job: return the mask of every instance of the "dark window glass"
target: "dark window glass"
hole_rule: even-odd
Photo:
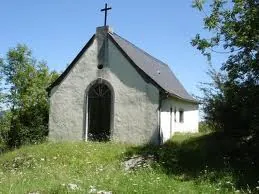
[[[184,122],[184,112],[185,111],[181,110],[179,112],[179,122],[182,123]]]
[[[174,122],[176,122],[176,108],[174,108]]]
[[[88,94],[88,124],[89,122],[88,131],[88,138],[89,140],[102,141],[108,141],[110,137],[110,131],[111,109],[111,91],[106,84],[96,84],[91,87]]]

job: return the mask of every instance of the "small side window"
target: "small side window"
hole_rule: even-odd
[[[176,108],[174,108],[174,122],[176,122],[177,121],[176,116]]]
[[[184,111],[183,110],[179,110],[179,122],[182,123],[184,122]]]

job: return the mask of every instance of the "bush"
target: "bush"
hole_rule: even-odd
[[[19,127],[14,127],[9,130],[11,131],[8,131],[8,138],[7,143],[8,147],[18,147],[21,145],[31,144],[35,144],[43,142],[46,138],[46,136],[48,129],[46,126],[37,126],[33,127],[21,126]]]
[[[210,126],[204,121],[200,121],[202,122],[199,122],[199,132],[202,133],[207,133],[215,131],[215,129],[214,129]]]
[[[6,142],[9,147],[19,147],[20,145],[29,144],[34,144],[39,143],[45,140],[48,134],[48,106],[44,106],[36,105],[38,106],[33,106],[26,109],[21,110],[17,111],[13,111],[12,119],[11,122],[10,127],[7,134],[7,142]]]
[[[0,118],[0,153],[4,151],[5,147],[7,146],[8,134],[10,127],[10,114],[9,112],[5,112],[5,114],[4,112]]]
[[[204,111],[206,115],[205,119],[210,128],[214,128],[218,131],[222,131],[229,135],[242,136],[247,136],[251,134],[255,134],[259,132],[258,124],[259,122],[259,103],[258,99],[259,93],[259,87],[251,84],[243,84],[238,86],[233,84],[229,84],[227,81],[222,83],[222,90],[218,93],[209,95],[204,98]],[[206,90],[210,90],[209,88]]]

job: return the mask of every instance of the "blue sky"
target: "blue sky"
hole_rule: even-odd
[[[192,0],[173,1],[171,0],[152,1],[142,0],[121,1],[121,0],[58,0],[46,0],[42,1],[28,0],[24,1],[10,0],[2,0],[0,4],[0,22],[1,26],[0,35],[0,57],[3,57],[10,47],[15,47],[17,43],[23,43],[32,49],[34,55],[37,59],[46,61],[51,70],[63,71],[94,33],[97,26],[103,26],[104,14],[100,12],[106,2],[113,8],[108,15],[108,24],[113,28],[115,32],[169,65],[178,78],[183,84],[189,93],[196,95],[201,94],[197,86],[201,82],[209,81],[209,77],[205,74],[208,68],[208,64],[206,60],[196,49],[191,46],[190,42],[197,32],[207,36],[202,26],[202,20],[204,15],[191,7]],[[221,54],[213,56],[213,66],[218,67],[224,58]]]

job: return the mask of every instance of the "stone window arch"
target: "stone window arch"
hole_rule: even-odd
[[[88,85],[86,92],[85,120],[85,140],[102,141],[109,141],[112,137],[113,132],[114,108],[114,92],[113,88],[109,82],[103,79],[99,78]]]

